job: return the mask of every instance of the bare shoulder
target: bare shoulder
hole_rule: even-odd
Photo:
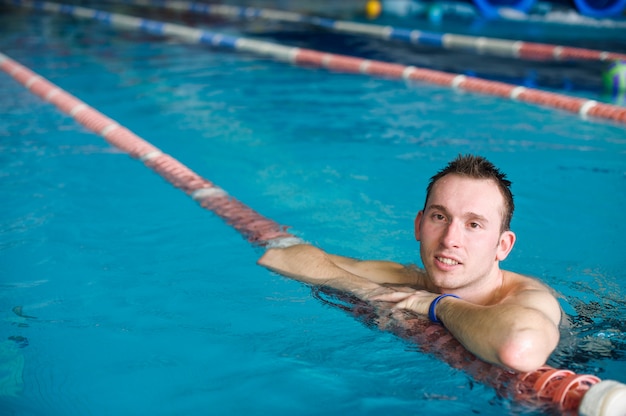
[[[535,278],[508,271],[503,271],[505,278],[505,283],[503,287],[501,303],[513,303],[530,308],[536,309],[541,311],[546,315],[557,325],[561,319],[561,309],[556,296],[556,292],[546,284]]]
[[[509,271],[503,270],[504,279],[504,283],[503,285],[506,293],[510,295],[526,291],[533,291],[544,292],[553,295],[555,294],[554,290],[536,278]]]

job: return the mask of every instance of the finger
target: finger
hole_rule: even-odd
[[[416,296],[412,295],[399,302],[394,306],[394,309],[400,309],[409,310],[411,311],[418,312],[418,299]]]
[[[409,306],[409,302],[408,298],[397,303],[394,307],[394,309],[411,309]]]

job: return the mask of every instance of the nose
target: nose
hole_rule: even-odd
[[[451,247],[455,248],[460,247],[462,239],[462,234],[461,225],[455,221],[450,221],[446,226],[443,233],[441,241],[444,247]]]

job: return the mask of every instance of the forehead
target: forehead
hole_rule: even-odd
[[[434,184],[430,195],[426,205],[427,208],[432,205],[439,205],[444,207],[448,210],[460,213],[470,212],[474,212],[485,216],[489,214],[500,216],[504,205],[504,199],[498,186],[493,179],[480,179],[472,178],[455,174],[448,174],[441,178]]]

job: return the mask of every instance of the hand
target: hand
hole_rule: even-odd
[[[438,295],[432,293],[427,291],[421,290],[415,291],[413,290],[409,292],[403,291],[397,291],[372,297],[371,300],[382,301],[396,303],[393,309],[404,309],[409,310],[421,315],[428,315],[429,308],[431,303]]]

